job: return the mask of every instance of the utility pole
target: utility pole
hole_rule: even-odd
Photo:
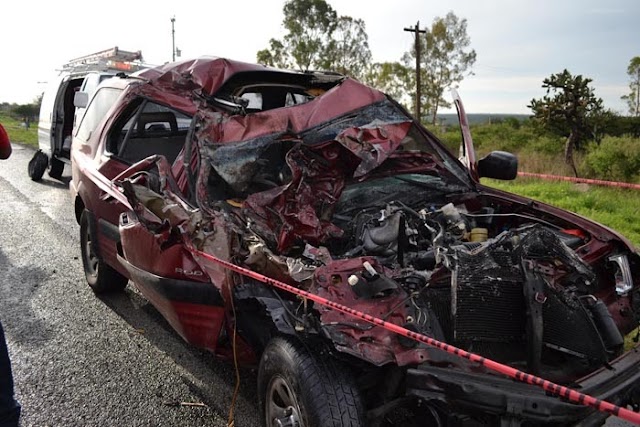
[[[419,20],[414,28],[404,28],[404,31],[413,32],[415,36],[416,67],[416,89],[415,112],[416,120],[421,121],[421,92],[420,69],[420,58],[421,60],[419,33],[426,33],[426,30],[419,30]]]
[[[640,66],[637,71],[636,90],[635,115],[636,117],[640,117]]]
[[[174,15],[171,19],[172,33],[172,62],[175,62],[176,49],[175,46],[175,30],[174,26],[175,22],[175,17]]]

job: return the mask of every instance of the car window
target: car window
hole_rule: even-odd
[[[288,92],[286,97],[285,104],[285,106],[289,106],[306,103],[313,99],[314,98],[310,95],[298,93],[297,93]]]
[[[262,95],[261,93],[251,92],[247,92],[242,95],[241,98],[245,99],[249,102],[246,108],[252,110],[261,110],[262,108]]]
[[[96,92],[87,109],[77,130],[76,137],[77,138],[83,141],[87,141],[98,124],[103,118],[119,97],[122,91],[121,89],[111,88],[102,88]]]
[[[164,155],[170,163],[174,161],[184,144],[191,121],[191,117],[176,110],[150,101],[146,101],[139,104],[140,100],[132,102],[132,108],[125,109],[123,116],[116,123],[110,132],[109,137],[108,150],[124,161],[132,164],[154,154]]]
[[[249,90],[244,90],[239,97],[247,101],[248,103],[245,108],[249,112],[267,111],[272,109],[292,106],[308,102],[314,98],[311,94],[305,93],[303,88],[282,86],[266,86],[262,87],[253,87]]]

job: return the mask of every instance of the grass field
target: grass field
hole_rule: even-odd
[[[37,126],[37,122],[31,123],[30,129],[25,129],[21,121],[16,120],[5,113],[0,113],[0,122],[6,130],[12,143],[20,143],[34,147],[38,147]]]

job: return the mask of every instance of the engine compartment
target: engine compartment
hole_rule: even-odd
[[[280,278],[347,305],[451,344],[560,383],[570,383],[602,366],[622,353],[624,338],[604,299],[611,298],[604,290],[611,288],[616,273],[614,264],[601,254],[595,264],[587,263],[577,252],[585,253],[593,236],[557,218],[543,215],[524,205],[518,208],[483,194],[457,189],[434,175],[400,174],[347,184],[335,204],[330,222],[339,231],[321,245],[293,244],[285,254],[270,250],[261,237],[249,247],[252,255],[246,263],[254,269],[273,270],[256,261],[256,253],[279,266]],[[347,320],[331,310],[320,308],[316,327],[329,335],[338,350],[367,360],[379,366],[392,362],[402,366],[438,359],[430,349],[362,322]],[[618,300],[629,296],[613,295]]]
[[[638,308],[627,255],[637,259],[628,246],[598,225],[550,206],[540,208],[535,202],[486,189],[469,180],[469,174],[446,154],[433,137],[411,121],[389,99],[300,132],[270,133],[234,144],[205,143],[199,176],[198,206],[210,216],[229,211],[240,246],[238,259],[249,269],[379,318],[557,382],[568,383],[606,364],[623,352],[623,336],[639,325]],[[376,365],[415,366],[425,362],[457,365],[459,361],[444,358],[435,350],[401,338],[388,331],[325,308],[298,304],[283,293],[277,297],[287,302],[295,329],[327,337],[337,351]],[[203,130],[202,139],[207,131],[221,138],[214,128]]]

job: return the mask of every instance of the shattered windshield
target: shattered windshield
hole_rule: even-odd
[[[234,143],[207,143],[206,150],[208,160],[215,173],[235,195],[241,197],[275,187],[287,185],[295,174],[292,170],[299,167],[304,180],[321,179],[338,174],[345,181],[366,180],[379,175],[391,175],[408,173],[438,176],[442,187],[451,186],[455,190],[462,186],[468,189],[472,186],[464,169],[442,146],[437,143],[435,137],[422,128],[417,127],[404,111],[388,98],[360,109],[327,121],[299,133],[285,132],[270,133]],[[322,176],[308,172],[316,167],[319,161],[331,162],[334,155],[343,158],[344,162],[339,168]],[[308,159],[294,160],[297,152],[305,152]],[[302,166],[301,161],[309,164]]]
[[[435,199],[439,199],[446,194],[457,193],[467,191],[467,187],[449,184],[439,176],[415,174],[400,174],[398,175],[372,179],[362,182],[355,182],[346,186],[336,206],[336,212],[347,213],[371,206],[380,206],[395,201],[399,201],[412,208],[420,208]]]

